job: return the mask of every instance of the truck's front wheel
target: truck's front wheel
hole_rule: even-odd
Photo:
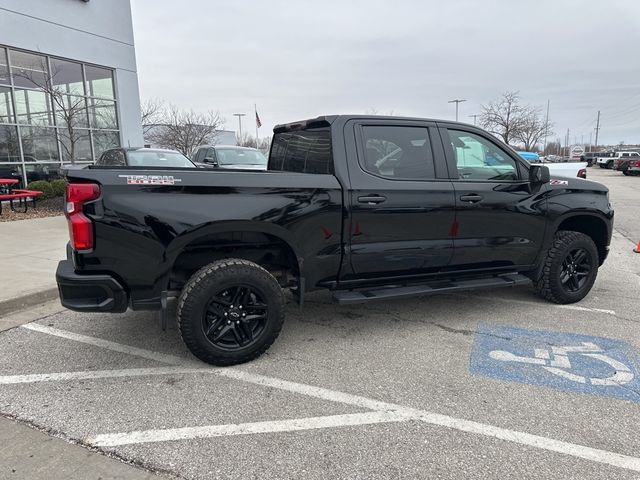
[[[276,339],[283,325],[285,302],[283,293],[276,279],[267,271],[255,263],[240,259],[226,259],[211,263],[194,274],[186,284],[179,299],[177,311],[178,323],[183,340],[191,352],[200,359],[213,365],[224,366],[247,362],[259,356],[267,350]]]
[[[570,231],[558,231],[550,248],[546,253],[540,272],[534,283],[539,295],[552,302],[562,304],[574,303],[581,300],[589,293],[596,279],[599,263],[599,258],[596,246],[590,237],[580,232]]]

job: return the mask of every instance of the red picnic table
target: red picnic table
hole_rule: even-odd
[[[17,211],[14,204],[14,201],[18,200],[18,207],[23,209],[23,212],[26,213],[28,209],[28,200],[31,199],[33,203],[33,208],[36,208],[36,201],[37,197],[41,196],[42,192],[33,190],[19,189],[12,188],[20,182],[16,179],[0,178],[0,216],[2,213],[2,201],[9,201],[11,210],[15,212]]]

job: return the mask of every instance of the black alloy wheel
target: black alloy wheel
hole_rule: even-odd
[[[214,261],[194,273],[185,285],[178,301],[177,312],[178,327],[185,344],[194,355],[203,361],[213,365],[226,366],[246,362],[258,357],[272,345],[282,328],[285,314],[285,298],[281,287],[275,277],[262,267],[245,259],[232,258]]]
[[[562,262],[562,267],[560,271],[560,279],[561,283],[566,290],[573,293],[577,292],[585,286],[593,267],[591,256],[584,248],[579,248],[570,251]]]
[[[210,342],[219,348],[232,351],[250,346],[264,331],[268,315],[268,306],[264,300],[264,295],[255,288],[248,285],[238,285],[222,290],[211,298],[203,313],[202,326],[205,335]]]

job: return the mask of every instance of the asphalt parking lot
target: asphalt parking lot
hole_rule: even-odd
[[[290,303],[283,332],[267,354],[253,362],[233,368],[212,368],[197,361],[185,350],[175,325],[162,333],[154,313],[136,312],[114,315],[43,312],[38,320],[0,333],[0,414],[155,472],[181,478],[630,478],[640,478],[640,437],[636,434],[640,411],[640,255],[631,252],[640,230],[638,218],[640,179],[590,168],[590,176],[611,186],[617,221],[611,252],[591,294],[577,305],[557,306],[538,299],[528,287],[338,307],[323,293],[311,295],[303,310]],[[6,466],[0,465],[0,478],[10,478]]]

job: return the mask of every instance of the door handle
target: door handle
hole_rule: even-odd
[[[481,201],[483,198],[483,196],[476,194],[468,194],[460,196],[460,200],[463,201],[467,202],[474,203]]]
[[[362,203],[366,203],[371,205],[381,203],[385,201],[386,201],[386,197],[381,195],[373,195],[369,196],[362,196],[358,197],[358,202]]]

